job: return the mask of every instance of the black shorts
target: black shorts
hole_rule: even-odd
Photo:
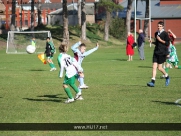
[[[51,53],[46,53],[46,57],[53,57],[53,53],[49,54]]]
[[[166,55],[161,55],[153,54],[153,63],[156,63],[161,64],[165,62],[166,60]]]

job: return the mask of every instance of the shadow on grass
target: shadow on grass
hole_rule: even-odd
[[[127,61],[127,59],[114,59],[111,61]]]
[[[43,101],[56,102],[62,102],[63,101],[64,102],[66,98],[67,100],[67,97],[59,97],[57,96],[62,94],[58,94],[56,95],[46,95],[36,96],[38,97],[42,97],[40,98],[22,98],[30,101],[37,101],[42,102]],[[59,99],[54,99],[57,98]]]
[[[137,66],[140,68],[152,68],[152,66]]]
[[[37,72],[42,71],[46,71],[42,69],[32,69],[29,71],[39,71]]]
[[[157,101],[153,101],[151,102],[159,103],[167,105],[174,105],[181,106],[181,104],[173,102],[169,102]]]

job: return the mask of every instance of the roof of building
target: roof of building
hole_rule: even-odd
[[[69,15],[73,15],[77,14],[77,9],[78,11],[77,7],[77,3],[73,3],[75,4],[71,4],[67,6],[68,13]],[[90,15],[94,15],[94,3],[87,3],[85,4],[86,14]],[[63,11],[63,8],[61,8],[55,11],[50,12],[49,15],[62,15]]]
[[[41,9],[44,10],[45,9],[46,10],[50,9],[51,10],[62,8],[62,3],[45,3],[41,4]],[[22,4],[22,6],[31,6],[31,4],[29,3],[27,4]],[[38,4],[36,4],[38,3],[34,4],[34,6],[38,8]]]
[[[160,0],[152,0],[150,1],[151,3],[151,18],[181,18],[181,5],[177,4],[173,5],[160,5]],[[137,8],[137,13],[136,11],[137,16],[135,17],[140,18],[144,18],[145,16],[145,12],[146,2],[144,1],[138,1]],[[126,17],[127,5],[128,0],[127,2],[127,0],[123,0],[120,4],[121,5],[124,7],[123,11],[119,12],[119,17],[125,18]],[[135,1],[133,0],[132,7],[132,18],[134,18],[134,9]]]

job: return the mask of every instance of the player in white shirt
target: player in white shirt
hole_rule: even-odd
[[[92,53],[98,49],[99,45],[97,42],[96,47],[87,51],[86,50],[86,46],[83,42],[82,44],[80,40],[79,42],[75,43],[71,48],[74,54],[74,57],[80,65],[81,65],[84,58]],[[84,84],[84,74],[82,73],[80,74],[79,75],[78,80],[80,83],[79,89],[80,87],[80,89],[84,89],[88,88],[88,86]]]
[[[68,50],[68,46],[65,44],[61,44],[59,48],[60,53],[58,57],[58,62],[60,69],[59,77],[62,78],[63,76],[64,69],[66,71],[65,78],[64,77],[63,87],[65,91],[68,96],[68,98],[65,102],[65,103],[69,103],[75,101],[73,100],[81,100],[83,99],[81,95],[81,92],[75,84],[75,80],[76,80],[78,75],[76,74],[79,73],[83,72],[83,70],[82,68],[77,62],[74,58],[67,54],[66,53]],[[73,88],[76,93],[75,99],[73,98],[72,94],[68,85],[69,85]]]

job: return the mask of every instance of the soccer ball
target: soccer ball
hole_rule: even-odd
[[[34,53],[36,49],[35,46],[30,45],[29,44],[26,48],[27,53],[31,54]]]

